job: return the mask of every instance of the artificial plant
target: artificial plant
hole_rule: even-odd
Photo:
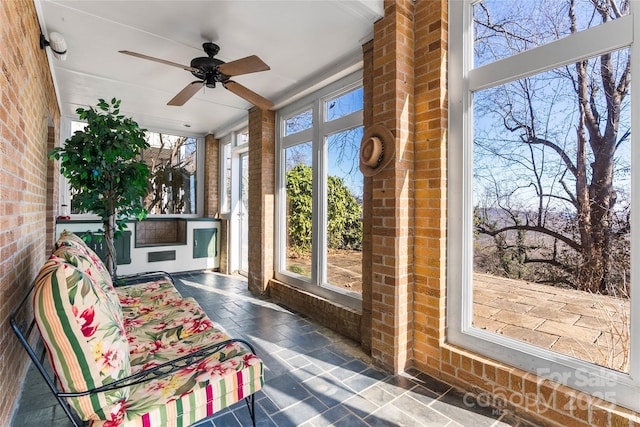
[[[100,98],[96,107],[76,109],[80,121],[86,121],[85,129],[76,132],[66,140],[64,146],[54,148],[49,156],[61,161],[61,174],[67,178],[74,193],[73,198],[74,204],[81,212],[91,212],[99,216],[102,220],[106,252],[105,265],[110,274],[115,278],[117,266],[114,239],[125,230],[127,221],[135,216],[139,221],[147,215],[142,201],[148,191],[149,168],[142,158],[142,150],[149,146],[145,136],[145,129],[141,129],[135,121],[120,114],[120,100],[113,98],[110,103]]]

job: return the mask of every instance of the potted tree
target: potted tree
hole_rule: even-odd
[[[86,121],[86,127],[81,131],[77,131],[65,141],[65,146],[53,148],[49,156],[61,161],[61,174],[67,178],[74,193],[73,202],[80,211],[93,213],[99,216],[102,220],[106,252],[105,265],[110,274],[115,278],[117,266],[114,239],[123,232],[129,219],[134,218],[141,220],[147,215],[142,201],[148,191],[149,168],[142,158],[142,150],[150,146],[145,138],[145,129],[141,129],[135,121],[120,114],[120,100],[113,98],[110,103],[100,98],[96,107],[80,108],[76,110],[80,120]]]

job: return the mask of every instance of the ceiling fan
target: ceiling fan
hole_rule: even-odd
[[[231,77],[256,72],[270,70],[270,67],[255,55],[229,62],[225,62],[215,57],[220,48],[215,43],[207,42],[203,44],[203,50],[209,56],[193,58],[188,66],[126,50],[119,51],[120,53],[180,68],[191,72],[198,80],[190,83],[166,104],[173,106],[182,106],[203,87],[215,88],[217,83],[221,83],[225,88],[261,109],[267,110],[273,107],[273,103],[267,99],[252,91],[246,87],[230,79]]]

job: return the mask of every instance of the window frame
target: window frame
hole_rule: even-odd
[[[326,262],[319,262],[320,257],[326,260],[327,246],[326,231],[322,224],[326,223],[327,211],[327,185],[325,177],[328,169],[327,160],[327,139],[330,135],[359,126],[363,126],[363,109],[329,121],[325,121],[326,110],[325,105],[326,101],[338,97],[362,86],[362,70],[359,70],[279,110],[276,115],[276,167],[274,263],[274,274],[276,279],[333,301],[358,310],[362,308],[362,297],[354,292],[342,291],[336,286],[325,286],[327,274]],[[312,143],[313,197],[312,226],[312,271],[309,279],[286,270],[286,250],[287,246],[285,156],[285,150],[290,147],[308,142]],[[309,128],[287,135],[285,127],[287,120],[308,110],[312,111],[313,125]]]
[[[192,138],[196,138],[196,213],[192,214],[149,214],[146,218],[195,218],[202,217],[204,213],[205,196],[204,193],[204,171],[205,165],[204,156],[205,138],[202,136],[183,132],[180,136]],[[70,214],[71,205],[70,207],[71,193],[70,186],[67,179],[58,170],[59,178],[59,194],[58,201],[60,209],[64,205],[68,206],[68,214],[72,220],[99,220],[99,216],[92,213]],[[72,122],[82,123],[83,122],[72,117],[63,117],[61,120],[61,146],[63,146],[67,138],[71,137]],[[170,131],[151,129],[145,129],[150,132],[160,133],[173,135],[175,131]],[[62,214],[62,210],[60,210],[60,215]]]
[[[640,310],[640,298],[632,296],[631,303],[629,373],[617,371],[472,326],[473,290],[473,258],[472,201],[473,164],[473,92],[492,87],[621,48],[630,48],[632,61],[631,86],[640,86],[640,44],[632,42],[640,39],[640,25],[634,26],[634,12],[640,12],[640,8],[632,1],[630,15],[597,26],[515,55],[473,69],[473,6],[478,0],[449,1],[450,30],[449,35],[449,138],[448,169],[447,310],[447,341],[453,344],[540,376],[546,377],[607,401],[640,411],[640,350],[640,328],[636,326]],[[633,218],[637,217],[640,194],[640,175],[636,169],[640,168],[639,132],[631,132],[632,189],[631,193]],[[640,249],[640,227],[632,226],[631,253],[636,254]],[[631,91],[631,112],[640,111],[640,90]],[[640,285],[640,267],[631,271],[631,284]]]

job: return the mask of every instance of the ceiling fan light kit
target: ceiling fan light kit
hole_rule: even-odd
[[[217,83],[221,83],[223,87],[261,109],[267,110],[273,107],[273,103],[242,85],[229,79],[234,76],[269,70],[271,68],[255,55],[249,56],[235,61],[225,62],[215,57],[220,49],[218,45],[210,42],[203,43],[203,49],[207,56],[192,59],[189,66],[149,56],[135,52],[124,50],[118,51],[121,53],[171,66],[177,67],[190,72],[197,80],[190,83],[169,101],[167,105],[176,106],[182,106],[203,87],[215,88]]]

